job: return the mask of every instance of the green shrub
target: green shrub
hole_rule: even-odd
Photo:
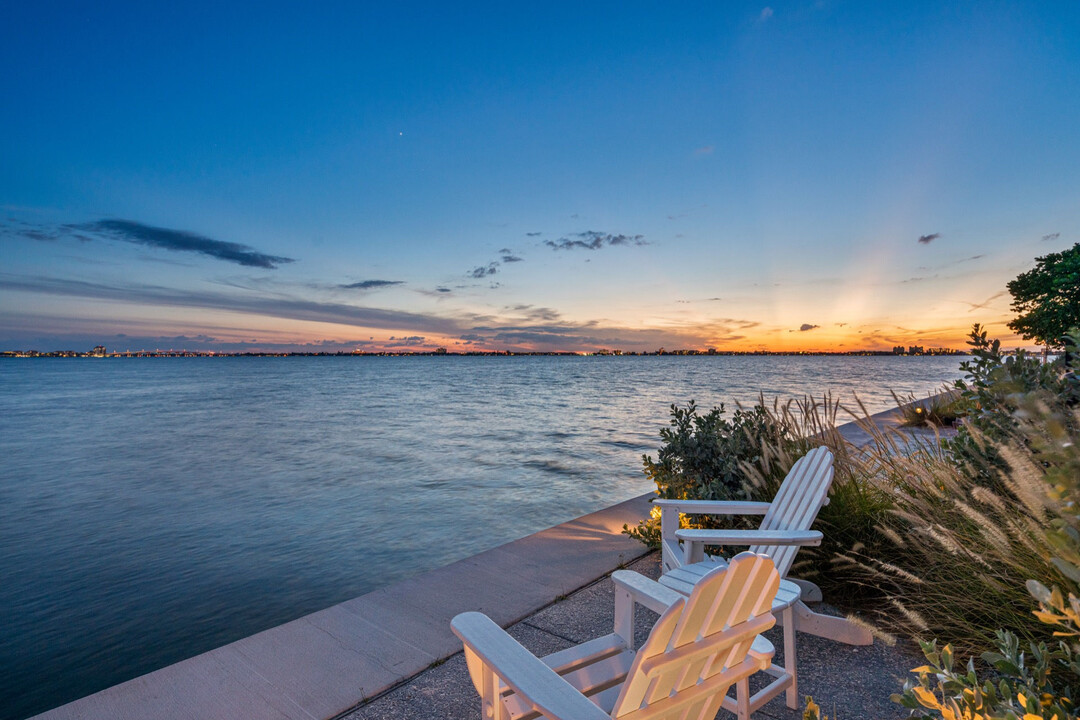
[[[756,498],[757,494],[747,469],[768,464],[767,454],[771,448],[782,451],[794,443],[790,429],[775,421],[761,404],[751,409],[737,408],[730,419],[725,418],[723,404],[702,415],[693,399],[685,407],[671,406],[670,426],[659,431],[663,444],[654,460],[648,455],[643,456],[644,473],[656,484],[658,497],[668,499],[743,500]],[[658,511],[632,529],[624,525],[623,532],[655,548],[659,546],[660,521]],[[685,520],[685,527],[731,527],[731,520],[714,516],[691,516]]]

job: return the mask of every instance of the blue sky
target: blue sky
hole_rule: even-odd
[[[715,347],[726,349],[877,349],[910,344],[958,346],[974,321],[1012,345],[1006,282],[1034,265],[1034,258],[1080,241],[1080,7],[1074,3],[860,3],[812,2],[669,4],[258,4],[229,8],[197,3],[8,3],[0,15],[0,311],[0,349],[152,349],[557,349]]]

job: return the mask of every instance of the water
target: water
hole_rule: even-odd
[[[957,357],[508,357],[89,359],[3,360],[0,368],[0,718],[22,718],[382,586],[652,490],[641,470],[641,453],[655,453],[670,404],[694,398],[703,407],[766,396],[857,392],[873,412],[893,405],[889,390],[921,396],[960,376]]]

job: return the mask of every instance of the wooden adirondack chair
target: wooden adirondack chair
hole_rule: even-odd
[[[833,455],[826,447],[819,447],[810,451],[793,465],[772,502],[708,501],[656,499],[652,502],[661,506],[661,530],[663,575],[658,582],[684,595],[690,595],[701,580],[724,562],[722,558],[704,555],[706,545],[749,546],[751,552],[764,554],[772,558],[781,577],[786,578],[800,546],[821,544],[822,532],[809,530],[821,507],[828,503],[828,492],[833,476]],[[751,704],[754,708],[786,689],[788,707],[797,708],[797,672],[795,630],[853,645],[871,645],[872,636],[869,630],[846,619],[814,613],[803,601],[821,601],[821,591],[815,584],[799,579],[789,579],[800,590],[801,598],[788,604],[779,619],[784,628],[785,668],[775,675],[781,679],[753,697]],[[757,530],[703,530],[679,529],[680,514],[765,515]]]
[[[631,571],[617,571],[612,577],[616,584],[616,632],[540,659],[530,653],[482,613],[468,612],[456,616],[451,623],[454,633],[463,641],[469,672],[482,700],[482,717],[488,720],[529,720],[540,716],[556,720],[713,720],[731,686],[736,685],[739,720],[750,718],[748,676],[769,666],[774,648],[759,634],[776,623],[770,611],[780,580],[771,559],[747,552],[737,555],[727,567],[718,567],[703,577],[687,598]],[[633,614],[618,606],[635,601],[662,613],[646,641],[636,652],[633,648]]]

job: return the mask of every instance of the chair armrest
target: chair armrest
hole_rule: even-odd
[[[765,515],[772,504],[765,502],[733,501],[683,500],[658,498],[652,500],[652,503],[663,508],[676,508],[680,513],[691,514],[744,515]]]
[[[684,541],[709,545],[778,545],[819,546],[823,538],[821,531],[811,530],[726,530],[682,529],[675,532],[677,538]]]
[[[660,614],[667,610],[670,606],[679,600],[684,599],[681,594],[633,571],[620,570],[613,573],[611,577],[616,587],[628,591],[632,599],[637,603]]]
[[[485,665],[508,685],[524,700],[547,717],[568,720],[610,720],[610,716],[593,703],[553,670],[521,645],[484,614],[476,612],[458,614],[451,622],[452,630],[472,652],[480,658]]]

